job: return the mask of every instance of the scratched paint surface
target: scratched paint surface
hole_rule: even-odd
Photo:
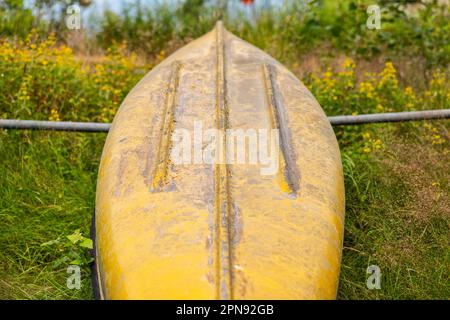
[[[295,76],[267,54],[229,33],[219,23],[214,30],[179,50],[146,75],[125,99],[115,118],[104,148],[98,178],[96,206],[97,257],[103,297],[110,299],[333,299],[336,295],[339,274],[343,235],[344,199],[343,177],[339,150],[333,131],[322,110],[312,95]],[[204,128],[263,129],[279,128],[280,132],[280,169],[275,175],[261,176],[259,166],[246,164],[198,164],[174,165],[169,158],[173,131],[180,128],[193,130],[194,122],[201,120]]]

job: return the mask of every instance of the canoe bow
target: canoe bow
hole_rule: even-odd
[[[102,299],[335,299],[337,290],[342,247],[344,212],[344,192],[342,166],[336,137],[323,111],[313,96],[295,76],[278,62],[262,51],[228,32],[219,22],[212,31],[177,51],[149,72],[126,97],[115,117],[104,147],[98,177],[96,201],[96,265]],[[173,159],[175,136],[200,128],[224,131],[229,129],[278,131],[277,170],[269,174],[261,174],[262,163],[206,163],[199,152],[206,146],[193,144],[190,161],[177,163]],[[218,137],[218,153],[227,154],[229,137],[225,135]]]

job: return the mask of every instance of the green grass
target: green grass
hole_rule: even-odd
[[[450,169],[448,165],[448,157],[443,157],[441,151],[425,141],[398,138],[398,130],[405,126],[410,134],[418,130],[409,124],[401,125],[391,125],[387,133],[381,127],[375,131],[387,140],[387,147],[365,159],[348,157],[343,148],[343,159],[346,182],[346,215],[344,247],[339,294],[339,299],[448,299],[450,295],[448,283],[450,274],[450,252],[448,246],[450,223],[450,208],[449,193]],[[369,265],[376,265],[380,267],[382,275],[381,290],[368,290],[365,283],[368,276],[365,271]],[[448,124],[439,124],[449,130]]]
[[[70,261],[79,256],[83,258],[88,254],[86,250],[71,244],[66,236],[73,234],[75,230],[80,229],[84,235],[89,235],[90,221],[94,206],[95,186],[97,169],[104,139],[104,134],[89,134],[0,131],[0,180],[2,185],[0,192],[0,299],[87,299],[92,297],[88,264],[82,265],[82,290],[70,290],[66,287],[67,267]],[[55,244],[41,246],[52,240],[57,240]]]

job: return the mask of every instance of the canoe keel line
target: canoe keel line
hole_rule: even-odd
[[[330,124],[315,99],[293,74],[265,53],[229,33],[218,23],[213,31],[176,52],[156,67],[130,92],[117,113],[106,140],[98,175],[95,226],[96,265],[101,299],[332,299],[336,297],[343,237],[344,202],[343,176],[338,145]],[[249,133],[252,129],[259,133],[262,129],[278,133],[275,145],[266,143],[260,137],[244,136],[243,144],[257,141],[259,147],[274,156],[277,166],[273,174],[261,174],[262,163],[251,164],[230,162],[228,157],[240,157],[233,147],[238,138],[227,133],[233,129]],[[179,131],[195,128],[197,122],[222,134],[215,136],[214,158],[227,161],[216,161],[211,164],[203,163],[206,146],[203,140],[194,142],[192,164],[173,159]]]
[[[215,231],[214,241],[214,247],[216,251],[214,263],[216,289],[217,287],[216,298],[223,299],[232,299],[233,296],[231,268],[232,262],[231,228],[232,210],[231,206],[232,202],[229,182],[230,176],[230,169],[228,164],[224,163],[219,163],[215,165],[214,183],[215,185],[215,218],[213,227]],[[223,25],[219,22],[215,29],[216,37],[216,116],[216,128],[223,132],[228,129],[229,125],[228,120],[229,113],[226,95],[225,52],[223,30]],[[222,154],[226,154],[227,136],[222,136],[223,141],[220,145]]]

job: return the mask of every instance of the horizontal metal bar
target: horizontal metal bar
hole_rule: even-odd
[[[24,120],[18,120],[0,119],[0,128],[9,129],[18,129],[41,130],[68,131],[87,132],[108,132],[111,125],[110,123],[77,122],[48,121]]]
[[[327,118],[333,126],[352,125],[357,125],[373,123],[399,122],[421,120],[442,119],[446,119],[450,118],[450,109],[442,109],[440,110],[414,111],[410,112],[385,113],[358,115],[331,116]],[[25,120],[20,120],[0,119],[0,128],[9,129],[49,130],[60,131],[94,132],[108,132],[112,124],[106,123],[80,122],[65,122],[47,121]]]
[[[407,112],[385,113],[358,115],[331,116],[327,118],[333,126],[352,125],[358,125],[372,123],[402,122],[407,121],[425,120],[438,119],[443,119],[450,118],[450,109],[442,109],[438,110],[415,111]]]

